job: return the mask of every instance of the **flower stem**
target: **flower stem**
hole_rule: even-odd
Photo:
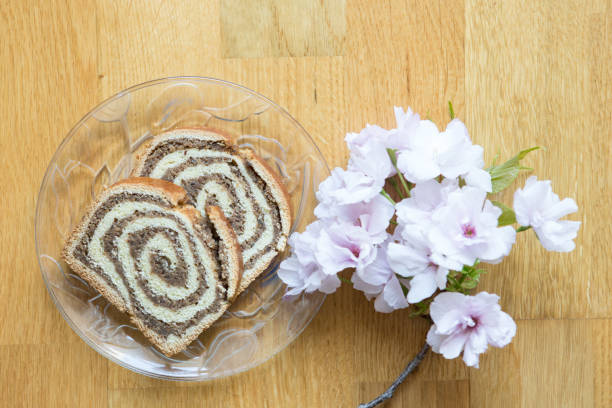
[[[522,232],[527,230],[531,228],[531,226],[523,226],[519,227],[516,231],[518,234],[518,232]]]
[[[367,403],[360,404],[357,408],[372,408],[381,403],[391,398],[398,387],[406,378],[409,374],[415,370],[423,360],[430,348],[426,342],[419,352],[414,358],[406,367],[400,375],[387,390],[377,397],[371,401]]]
[[[396,168],[397,172],[397,174],[396,174],[400,181],[403,187],[404,191],[406,191],[406,197],[410,197],[410,183],[407,183],[401,172]]]
[[[448,101],[449,113],[450,118],[451,120],[455,118],[455,115],[452,103],[451,101]]]
[[[352,285],[352,284],[351,280],[350,280],[339,275],[338,276],[338,277],[342,282],[347,283]]]
[[[396,203],[384,189],[379,193],[382,195],[386,198],[387,198],[394,206]]]
[[[407,183],[400,170],[398,169],[397,164],[397,159],[396,155],[395,150],[388,148],[387,151],[393,165],[397,173],[397,175],[399,179],[406,194],[406,197],[410,197],[410,189],[407,184]]]
[[[400,198],[404,198],[403,194],[399,188],[399,187],[396,180],[393,177],[389,179],[389,180],[395,191],[398,195]]]

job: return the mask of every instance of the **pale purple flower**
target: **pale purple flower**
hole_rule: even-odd
[[[316,244],[324,227],[323,221],[315,221],[307,227],[303,233],[293,233],[290,237],[288,242],[292,250],[292,255],[281,263],[277,272],[280,279],[288,285],[288,290],[285,296],[295,296],[302,292],[310,293],[316,290],[326,293],[333,293],[340,285],[340,281],[336,274],[326,274],[315,258]]]
[[[445,289],[449,270],[450,269],[437,263],[445,258],[440,254],[436,255],[432,253],[432,246],[424,233],[420,228],[415,226],[406,228],[401,232],[402,242],[390,242],[387,249],[387,260],[390,267],[395,273],[404,277],[411,277],[407,299],[409,303],[417,303],[431,296],[438,289]]]
[[[435,148],[439,139],[440,132],[435,124],[428,120],[421,120],[418,126],[409,137],[409,142],[406,147],[398,152],[398,160],[397,164],[399,169],[409,181],[414,183],[426,181],[437,177],[441,172],[440,168],[436,160],[436,153]]]
[[[435,210],[432,215],[432,223],[429,229],[428,237],[435,251],[444,255],[449,261],[457,262],[451,269],[459,270],[464,265],[472,265],[477,259],[490,263],[497,263],[509,253],[515,241],[516,231],[511,226],[497,227],[499,217],[502,211],[486,199],[486,191],[473,187],[466,186],[458,190],[451,192],[445,205]]]
[[[330,275],[326,274],[318,264],[301,264],[294,254],[281,263],[277,272],[279,277],[288,287],[285,297],[292,297],[298,295],[303,292],[310,293],[317,290],[327,294],[334,293],[341,283],[336,274]]]
[[[397,124],[397,128],[389,131],[385,136],[385,147],[397,150],[404,150],[410,147],[410,143],[411,139],[417,130],[420,122],[420,117],[410,109],[409,107],[405,113],[401,107],[395,107],[394,110]]]
[[[333,212],[336,206],[343,205],[352,204],[370,200],[378,195],[382,189],[384,184],[384,180],[376,180],[359,172],[345,170],[341,168],[335,168],[329,177],[320,184],[316,194],[319,204],[315,209],[315,215],[320,218],[334,217]]]
[[[380,185],[382,190],[386,178],[396,173],[383,141],[376,137],[371,137],[358,145],[356,143],[351,150],[349,161],[347,168],[349,171],[360,172],[377,181]]]
[[[458,189],[458,181],[455,179],[444,179],[441,184],[435,180],[429,180],[415,185],[410,192],[411,196],[396,204],[396,208],[399,225],[422,223],[430,220],[433,211],[447,203],[448,194]]]
[[[411,137],[409,146],[399,152],[397,164],[399,169],[410,182],[417,183],[427,181],[441,175],[447,178],[452,179],[462,176],[468,185],[472,185],[489,192],[492,190],[490,174],[484,170],[483,147],[472,144],[464,124],[457,119],[453,119],[448,125],[444,132],[440,132],[433,122],[426,120],[420,121],[418,127]]]
[[[387,199],[379,194],[367,202],[361,202],[353,204],[332,206],[323,211],[319,211],[320,207],[315,208],[315,213],[323,219],[329,220],[333,222],[337,221],[354,225],[363,228],[369,235],[372,243],[377,244],[382,242],[388,237],[387,230],[389,223],[395,212],[394,207]]]
[[[345,140],[350,151],[353,152],[357,152],[362,150],[366,148],[367,143],[372,140],[375,140],[383,144],[388,136],[389,131],[377,125],[370,125],[368,124],[361,132],[357,133],[347,133]]]
[[[394,107],[394,111],[397,125],[395,129],[388,130],[376,125],[368,125],[359,133],[348,133],[345,138],[348,147],[352,154],[365,151],[368,142],[374,140],[386,149],[402,150],[410,147],[410,139],[416,131],[419,125],[420,117],[409,108],[405,113],[401,107]]]
[[[359,270],[373,262],[376,257],[377,251],[377,246],[373,243],[370,235],[364,228],[345,223],[335,223],[322,230],[316,244],[315,258],[326,274],[335,274],[347,268],[355,268]]]
[[[580,226],[580,222],[559,219],[569,214],[576,212],[578,208],[574,200],[570,198],[560,199],[552,190],[550,181],[538,181],[536,176],[531,176],[527,180],[524,188],[516,191],[514,195],[514,209],[518,223],[523,226],[532,226],[543,246],[550,251],[567,252],[572,251],[575,247],[574,239]]]
[[[401,285],[398,279],[390,268],[386,260],[385,247],[378,249],[376,259],[370,264],[365,267],[358,270],[353,274],[351,279],[354,289],[362,291],[369,300],[375,298],[374,306],[376,311],[384,313],[389,313],[395,310],[408,307],[409,305],[405,296]]]
[[[489,344],[495,347],[503,347],[510,343],[516,332],[516,324],[508,314],[502,311],[498,303],[499,296],[485,292],[480,293],[474,296],[469,296],[454,292],[443,292],[436,296],[430,307],[430,315],[434,323],[427,334],[427,343],[431,346],[433,351],[441,354],[448,359],[457,358],[463,351],[463,359],[467,366],[478,367],[479,355],[486,351]]]

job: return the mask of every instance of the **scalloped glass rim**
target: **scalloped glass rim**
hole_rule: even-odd
[[[301,328],[288,337],[284,343],[280,344],[264,358],[252,362],[239,368],[221,371],[210,377],[180,376],[173,376],[158,374],[144,370],[122,360],[117,356],[100,347],[88,336],[81,329],[68,315],[51,287],[43,268],[39,242],[40,237],[39,222],[41,215],[41,195],[45,186],[49,181],[51,171],[61,152],[81,127],[101,109],[129,94],[147,87],[180,81],[192,81],[213,84],[237,90],[264,102],[279,113],[287,120],[310,142],[323,166],[325,171],[329,174],[329,167],[320,150],[306,130],[283,108],[268,98],[244,86],[220,79],[210,77],[194,76],[171,76],[148,81],[127,88],[119,92],[99,103],[78,121],[71,129],[59,145],[45,171],[38,193],[35,218],[35,244],[39,268],[47,289],[55,305],[64,319],[78,336],[93,349],[104,357],[117,364],[132,371],[149,377],[173,381],[187,381],[191,382],[208,381],[229,376],[243,372],[264,363],[284,349],[296,339],[310,323],[321,307],[326,297],[325,295],[320,296],[320,301],[311,314],[304,322]],[[292,233],[297,224],[294,219]],[[258,115],[264,112],[253,112],[252,115]],[[233,120],[217,117],[218,119],[231,121]]]

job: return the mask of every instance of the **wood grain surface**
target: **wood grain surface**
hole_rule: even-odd
[[[160,77],[185,74],[217,77],[240,83],[265,94],[289,110],[313,137],[332,167],[344,165],[348,155],[342,138],[347,131],[358,131],[367,123],[393,126],[393,105],[410,106],[442,125],[447,119],[446,102],[452,99],[457,115],[465,121],[475,142],[484,145],[488,161],[498,152],[506,159],[521,148],[536,145],[548,147],[527,160],[541,178],[552,178],[554,190],[562,196],[575,197],[581,210],[573,218],[583,222],[573,254],[545,253],[532,235],[523,235],[509,259],[490,269],[480,288],[500,294],[503,308],[518,320],[515,342],[502,350],[492,349],[481,358],[480,369],[468,369],[461,363],[430,354],[416,374],[410,377],[387,407],[612,407],[612,249],[612,2],[608,0],[579,1],[511,0],[480,1],[370,0],[208,0],[165,1],[151,0],[1,0],[0,5],[0,119],[0,150],[4,155],[0,177],[0,406],[119,407],[351,407],[380,393],[419,349],[428,328],[425,322],[409,319],[408,313],[377,314],[361,294],[345,286],[328,298],[317,317],[297,340],[272,360],[246,373],[210,383],[188,385],[149,379],[125,370],[94,353],[64,322],[46,291],[37,264],[34,245],[34,212],[37,194],[46,165],[68,129],[96,103],[130,85]]]

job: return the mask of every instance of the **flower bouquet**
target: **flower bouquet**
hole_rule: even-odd
[[[499,306],[499,296],[485,292],[471,294],[477,286],[485,264],[496,264],[509,254],[519,232],[533,230],[543,246],[550,251],[567,252],[573,250],[580,222],[559,219],[578,210],[572,198],[561,199],[551,190],[551,181],[540,181],[534,175],[528,178],[524,187],[515,191],[512,207],[489,198],[509,187],[521,171],[533,170],[520,164],[526,155],[540,147],[524,150],[505,162],[485,167],[482,147],[472,143],[465,125],[455,117],[449,101],[450,121],[443,132],[431,121],[422,119],[410,109],[395,108],[396,128],[389,130],[370,124],[359,133],[348,133],[345,140],[351,153],[347,168],[335,168],[327,179],[321,183],[316,195],[319,203],[314,212],[317,220],[300,233],[296,232],[288,239],[293,253],[279,266],[278,275],[287,285],[287,298],[315,291],[333,293],[344,280],[373,301],[375,311],[386,313],[405,308],[412,308],[412,316],[429,318],[432,323],[422,350],[387,391],[363,407],[372,407],[389,398],[407,375],[416,368],[430,348],[449,360],[461,356],[468,366],[478,367],[479,355],[487,350],[488,346],[503,347],[510,343],[516,332],[516,322]],[[339,272],[353,268],[350,280],[340,277]]]

